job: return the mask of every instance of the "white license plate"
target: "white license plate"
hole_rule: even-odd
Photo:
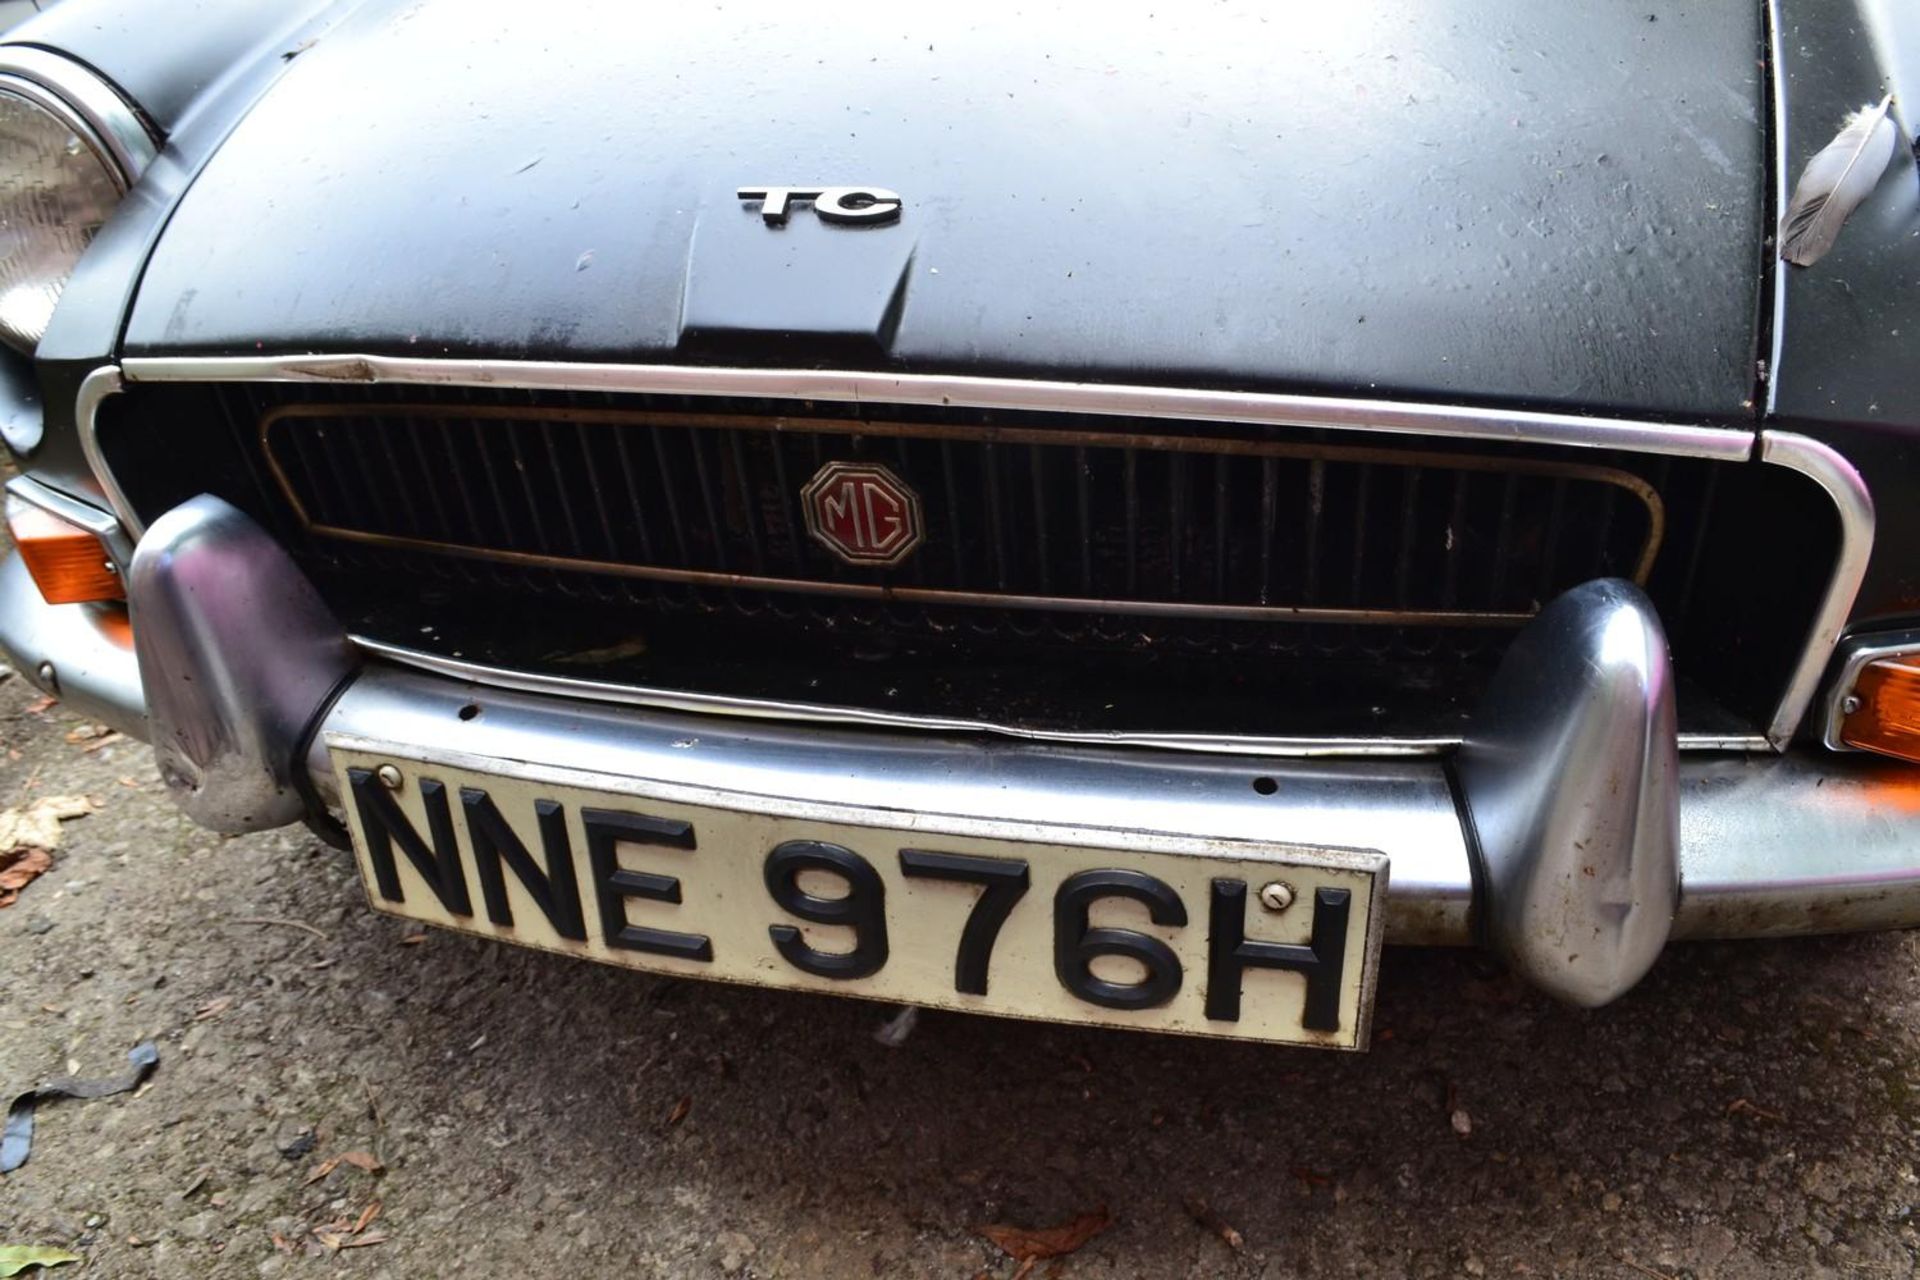
[[[374,909],[481,936],[655,972],[1019,1017],[1352,1049],[1365,1047],[1380,944],[1388,859],[1381,853],[1102,829],[1097,814],[1062,813],[1059,825],[1009,822],[774,798],[438,752],[430,758],[377,742],[328,736],[362,877]]]

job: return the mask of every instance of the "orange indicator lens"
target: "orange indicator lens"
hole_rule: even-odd
[[[1842,721],[1840,737],[1847,745],[1920,763],[1920,653],[1887,656],[1867,663],[1860,669]]]
[[[125,594],[119,576],[112,570],[107,550],[93,533],[10,494],[5,509],[9,531],[33,580],[48,603],[59,604],[122,599]]]

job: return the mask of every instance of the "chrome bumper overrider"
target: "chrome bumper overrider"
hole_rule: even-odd
[[[1398,943],[1491,943],[1528,979],[1576,1003],[1597,1004],[1628,989],[1667,938],[1746,937],[1920,925],[1920,768],[1819,752],[1675,757],[1665,658],[1656,620],[1632,588],[1597,582],[1568,595],[1536,624],[1525,679],[1507,674],[1453,765],[1434,759],[1261,759],[768,723],[567,700],[477,685],[375,662],[351,674],[338,630],[272,540],[226,505],[203,497],[160,519],[142,540],[130,577],[139,658],[118,609],[44,605],[16,557],[0,562],[0,650],[23,677],[44,687],[43,662],[75,708],[156,742],[175,796],[201,821],[235,831],[293,821],[305,794],[336,802],[321,731],[389,742],[738,791],[996,820],[1047,820],[1172,833],[1376,849],[1391,857],[1388,940]]]

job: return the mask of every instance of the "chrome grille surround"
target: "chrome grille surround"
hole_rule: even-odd
[[[1857,472],[1829,447],[1793,433],[1327,397],[1009,379],[826,371],[308,355],[301,356],[134,358],[95,371],[82,385],[75,410],[82,442],[106,493],[129,528],[137,533],[141,523],[101,456],[96,431],[98,406],[126,382],[246,382],[410,385],[780,398],[835,402],[956,406],[1143,417],[1611,449],[1728,461],[1753,457],[1809,475],[1828,493],[1840,522],[1840,549],[1811,633],[1763,736],[1711,735],[1682,745],[1720,749],[1782,748],[1797,728],[1816,690],[1858,589],[1873,542],[1872,502]],[[1308,753],[1432,751],[1444,742],[1361,738],[1291,744]],[[604,689],[543,678],[543,690],[605,699]],[[1143,745],[1184,746],[1183,735],[1148,735]],[[1286,754],[1290,744],[1263,738],[1252,749]],[[779,710],[795,719],[814,719],[813,709],[797,704]],[[1136,741],[1125,735],[1101,735],[1100,741]],[[776,709],[763,706],[742,713],[765,715]],[[646,690],[632,690],[635,701],[648,701]],[[404,659],[404,651],[388,647],[388,656]]]

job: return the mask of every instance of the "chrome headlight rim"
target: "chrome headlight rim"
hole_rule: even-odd
[[[60,119],[100,157],[124,194],[156,158],[159,146],[138,113],[107,81],[80,62],[49,50],[27,45],[0,45],[0,91],[16,94]]]

